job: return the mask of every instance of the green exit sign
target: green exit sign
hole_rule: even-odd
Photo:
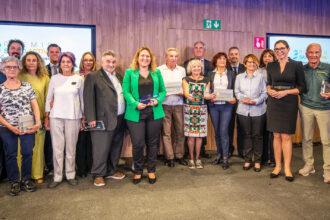
[[[221,28],[221,20],[214,20],[208,19],[204,19],[203,22],[203,26],[204,30],[220,30]]]

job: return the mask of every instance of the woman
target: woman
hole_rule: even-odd
[[[156,163],[162,120],[165,115],[162,105],[162,101],[165,99],[166,93],[163,79],[161,73],[156,67],[156,63],[155,58],[151,51],[148,47],[141,47],[135,54],[131,64],[131,68],[126,70],[123,82],[123,92],[126,102],[126,108],[125,117],[130,134],[133,146],[133,154],[134,172],[133,183],[137,184],[141,181],[143,170],[143,161],[144,146],[147,145],[148,175],[149,183],[153,185],[156,181]]]
[[[26,82],[21,82],[18,78],[20,66],[20,61],[15,57],[6,57],[3,61],[2,65],[6,76],[6,81],[0,85],[0,136],[4,144],[6,167],[9,181],[11,184],[10,195],[14,196],[18,195],[22,187],[25,191],[32,192],[36,190],[36,188],[31,178],[32,154],[35,141],[35,137],[34,133],[41,127],[40,115],[38,105],[35,94],[30,84]],[[21,146],[22,161],[21,176],[19,172],[17,161],[18,143],[18,139],[20,140]],[[24,119],[25,123],[21,123]]]
[[[298,94],[306,92],[306,87],[302,63],[293,60],[288,57],[288,54],[290,50],[288,43],[283,40],[279,40],[274,44],[274,49],[277,59],[277,61],[267,64],[267,92],[269,96],[267,106],[267,127],[269,131],[274,133],[274,138],[273,142],[275,159],[276,166],[270,175],[271,178],[275,178],[279,176],[281,171],[281,156],[283,151],[284,161],[284,171],[286,180],[292,182],[294,179],[291,169],[292,145],[291,134],[294,134],[296,129],[296,123],[298,108]]]
[[[49,81],[48,73],[43,60],[39,54],[33,51],[29,51],[23,56],[22,60],[23,68],[18,78],[22,81],[30,83],[36,95],[36,99],[40,110],[40,118],[42,124],[44,121],[44,116],[45,102],[47,94]],[[44,164],[44,148],[45,134],[45,130],[41,129],[36,132],[35,137],[35,145],[33,149],[32,166],[31,177],[39,184],[44,182],[43,178]]]
[[[183,92],[186,99],[184,107],[184,133],[187,138],[188,136],[187,142],[188,140],[189,155],[190,159],[188,165],[190,169],[196,169],[194,168],[202,169],[203,165],[200,157],[200,153],[202,141],[202,138],[207,136],[207,107],[205,101],[205,99],[209,100],[216,97],[214,94],[209,94],[210,89],[210,85],[209,78],[204,77],[202,62],[197,59],[193,59],[188,63],[187,70],[187,75],[182,82]],[[196,156],[194,156],[194,151],[196,151]]]
[[[91,141],[90,132],[88,131],[81,130],[79,133],[78,140],[76,148],[76,171],[78,176],[82,177],[86,177],[89,172],[91,171],[92,163],[92,145]],[[91,72],[96,71],[96,60],[94,56],[91,52],[85,52],[82,56],[79,67],[79,74],[84,78]]]
[[[214,164],[218,164],[222,163],[222,168],[225,170],[229,168],[229,139],[228,132],[230,121],[231,121],[234,104],[236,103],[236,99],[234,97],[230,100],[224,101],[216,101],[213,98],[208,104],[210,114],[212,122],[215,132],[215,137],[217,148],[217,157],[213,163]],[[211,83],[211,91],[213,92],[220,89],[227,89],[234,90],[235,75],[232,71],[227,69],[228,64],[229,62],[226,53],[220,52],[213,57],[212,62],[216,68],[209,74]]]
[[[83,78],[75,73],[74,75],[75,57],[71,52],[65,52],[60,55],[59,62],[60,67],[59,70],[60,74],[57,74],[51,77],[46,102],[46,113],[45,126],[46,128],[50,127],[50,132],[52,137],[54,172],[54,181],[47,186],[50,188],[55,188],[62,182],[63,174],[63,160],[65,159],[65,173],[69,184],[73,186],[79,184],[75,178],[75,161],[76,147],[78,136],[83,120]],[[65,158],[64,157],[64,148],[65,150]]]
[[[244,170],[249,170],[252,166],[252,160],[254,160],[254,172],[261,172],[261,158],[263,146],[263,132],[265,120],[266,106],[265,100],[267,99],[266,84],[264,77],[260,74],[257,71],[259,63],[258,59],[254,54],[249,54],[244,58],[243,63],[246,68],[245,72],[237,76],[235,84],[235,94],[238,101],[237,114],[238,118],[238,122],[242,130],[243,136],[243,146],[245,163],[243,167]]]
[[[273,133],[269,132],[267,129],[267,122],[264,123],[263,140],[263,144],[262,163],[263,165],[267,165],[271,167],[275,167],[275,163],[273,145]],[[260,59],[259,72],[263,75],[266,82],[267,82],[267,70],[266,70],[268,63],[272,62],[276,60],[273,50],[269,49],[265,49],[262,53],[260,57]]]

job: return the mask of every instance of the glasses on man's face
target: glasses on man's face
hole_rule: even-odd
[[[9,70],[16,70],[20,68],[17,66],[5,66],[4,69]]]
[[[275,48],[274,51],[276,52],[283,51],[287,48],[285,47],[278,47],[280,48]]]

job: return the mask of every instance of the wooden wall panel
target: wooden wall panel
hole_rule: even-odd
[[[260,55],[261,51],[253,48],[253,36],[265,36],[266,32],[280,33],[303,34],[330,35],[330,5],[328,0],[292,0],[288,1],[278,0],[157,0],[1,0],[0,15],[0,20],[80,24],[96,24],[96,35],[97,57],[104,51],[110,49],[116,51],[119,56],[119,64],[122,71],[128,67],[135,51],[140,46],[147,45],[153,50],[160,65],[164,62],[164,49],[175,46],[181,50],[181,62],[191,57],[192,42],[203,39],[207,44],[207,58],[211,58],[217,51],[226,51],[230,46],[235,45],[241,49],[241,60],[247,53],[254,53]],[[222,31],[204,31],[202,24],[204,18],[222,19]]]

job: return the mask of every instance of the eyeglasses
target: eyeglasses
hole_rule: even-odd
[[[279,48],[275,48],[274,51],[276,52],[283,51],[287,48],[285,47],[281,47]]]
[[[17,66],[5,66],[4,69],[9,70],[16,70],[20,68]]]

